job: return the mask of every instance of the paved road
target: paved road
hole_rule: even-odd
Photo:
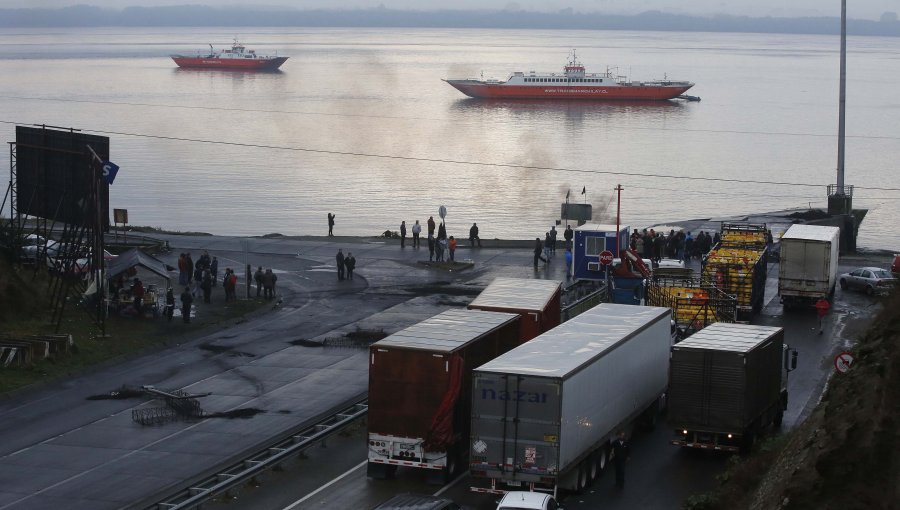
[[[241,324],[167,350],[12,396],[0,404],[0,509],[60,508],[89,509],[121,508],[152,501],[156,495],[205,475],[215,466],[329,410],[367,390],[367,365],[364,351],[352,349],[322,349],[296,340],[315,341],[338,336],[359,326],[384,328],[388,334],[471,298],[496,276],[564,279],[560,256],[546,268],[532,269],[529,245],[509,245],[457,251],[457,259],[473,259],[474,268],[454,274],[417,265],[427,252],[371,240],[334,238],[311,240],[169,236],[173,251],[164,258],[173,264],[178,252],[207,250],[220,257],[220,267],[247,265],[273,267],[278,273],[283,303],[260,320]],[[131,420],[131,411],[157,405],[144,399],[87,401],[85,397],[110,391],[126,383],[195,392],[213,392],[201,402],[208,412],[250,407],[265,411],[247,420],[208,419],[195,423],[175,422],[155,427],[142,427]],[[333,256],[339,246],[358,258],[357,280],[337,282]],[[669,473],[665,463],[646,473]],[[822,347],[822,360],[834,349]],[[821,384],[820,380],[808,383],[813,390]],[[661,493],[660,500],[669,501],[672,495]],[[803,319],[791,322],[803,329]],[[657,444],[651,436],[644,445]],[[811,392],[805,401],[816,400]]]
[[[275,268],[283,302],[261,320],[250,321],[158,353],[11,396],[0,405],[0,509],[59,508],[101,510],[151,502],[155,496],[206,474],[219,463],[239,457],[247,451],[364,393],[367,388],[367,357],[363,350],[311,347],[308,342],[339,336],[361,324],[393,332],[460,303],[459,296],[474,296],[496,275],[543,278],[564,274],[558,263],[537,271],[531,267],[530,250],[514,247],[458,251],[457,256],[474,259],[475,268],[453,274],[417,265],[427,250],[400,249],[397,244],[338,238],[308,241],[282,239],[168,236],[173,252],[162,258],[173,265],[179,251],[209,251],[220,258],[220,268],[249,264]],[[175,422],[148,428],[132,422],[132,410],[161,405],[144,399],[87,401],[88,396],[107,393],[125,384],[137,386],[148,384],[161,388],[213,394],[201,400],[204,410],[215,412],[249,407],[265,411],[247,420],[209,419],[195,423]],[[339,246],[359,259],[354,281],[337,281],[333,258]]]
[[[257,508],[288,508],[295,510],[334,508],[369,508],[398,492],[433,493],[442,490],[444,494],[472,509],[487,510],[494,508],[495,497],[471,493],[467,489],[472,482],[465,476],[447,489],[428,484],[423,472],[416,470],[400,470],[395,480],[374,480],[366,478],[365,428],[361,427],[323,447],[314,449],[304,458],[286,465],[283,471],[262,477],[262,485],[234,492],[232,498],[210,507],[237,510]],[[632,453],[628,468],[628,486],[623,492],[613,488],[613,478],[606,473],[582,494],[563,497],[567,509],[676,509],[686,497],[708,491],[716,486],[715,476],[724,470],[728,456],[713,453],[684,450],[668,444],[674,433],[662,423],[651,432],[637,432],[632,441]],[[782,431],[792,428],[815,407],[827,377],[833,372],[832,362],[834,355],[851,343],[867,325],[875,308],[873,299],[858,293],[837,291],[833,311],[826,320],[824,333],[819,335],[815,310],[795,311],[785,316],[777,297],[777,264],[770,264],[766,294],[767,304],[754,323],[785,327],[787,341],[800,352],[799,365],[789,378],[790,405],[785,415]],[[841,271],[868,264],[866,257],[848,257],[842,262]]]

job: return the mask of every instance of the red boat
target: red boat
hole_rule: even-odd
[[[278,69],[289,57],[263,56],[256,54],[255,50],[248,50],[235,39],[231,48],[218,52],[214,51],[211,44],[209,54],[198,54],[194,56],[178,55],[170,55],[175,63],[181,68],[201,68],[235,70],[255,70],[272,71]]]
[[[626,77],[616,75],[608,71],[604,73],[586,73],[583,65],[577,61],[573,50],[571,59],[564,68],[562,73],[513,72],[505,82],[495,79],[485,79],[443,80],[468,96],[477,98],[544,99],[548,98],[565,99],[619,100],[665,100],[675,98],[694,86],[693,82],[664,80],[652,81],[629,81]]]

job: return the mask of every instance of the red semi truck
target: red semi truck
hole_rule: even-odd
[[[431,470],[432,478],[443,482],[468,465],[468,442],[471,423],[471,370],[520,345],[520,316],[515,314],[469,310],[449,310],[380,340],[370,347],[368,431],[368,476],[375,478],[391,478],[400,466]]]
[[[559,325],[561,320],[561,304],[562,282],[553,280],[504,278],[497,278],[486,287],[472,303],[468,305],[468,309],[514,313],[522,316],[521,329],[521,341],[527,341]]]

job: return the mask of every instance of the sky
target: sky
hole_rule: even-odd
[[[371,8],[381,6],[393,9],[428,10],[446,8],[465,10],[474,9],[503,9],[537,11],[553,11],[569,8],[584,12],[605,12],[613,14],[634,14],[650,10],[658,10],[670,13],[697,15],[728,14],[732,15],[789,17],[810,16],[823,16],[836,17],[840,16],[841,0],[586,0],[262,0],[250,3],[233,0],[0,0],[0,8],[54,8],[79,4],[118,8],[135,5],[150,6],[195,4],[194,5],[257,7],[264,5],[305,9],[311,8],[344,9]],[[876,20],[885,12],[900,12],[900,2],[896,0],[847,0],[847,18]]]

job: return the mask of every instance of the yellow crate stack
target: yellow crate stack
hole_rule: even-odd
[[[723,247],[711,252],[708,257],[704,268],[703,277],[721,290],[736,297],[738,306],[746,307],[752,306],[753,290],[753,272],[756,265],[764,253],[765,240],[763,235],[763,249],[756,249],[729,247]]]

